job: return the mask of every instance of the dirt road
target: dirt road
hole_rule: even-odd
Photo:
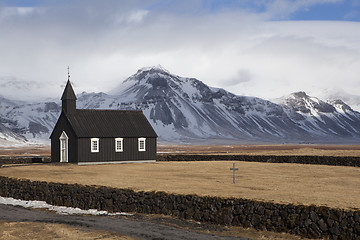
[[[121,216],[112,217],[108,216],[96,216],[60,215],[49,212],[29,209],[0,204],[0,220],[12,222],[38,222],[64,224],[91,229],[110,231],[137,239],[196,239],[201,240],[222,239],[227,240],[236,239],[245,240],[249,238],[233,237],[226,237],[211,235],[203,233],[199,233],[194,231],[175,227],[135,217],[130,218]]]

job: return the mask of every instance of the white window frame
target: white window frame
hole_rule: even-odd
[[[68,139],[69,139],[65,131],[63,131],[59,139],[60,143],[60,162],[68,162]]]
[[[140,137],[142,138],[138,138],[138,151],[146,151],[146,138]],[[141,141],[142,143],[143,141],[143,147],[142,145]]]
[[[115,138],[115,151],[118,152],[123,152],[123,138]],[[120,143],[120,148],[118,148],[119,145],[117,144]]]
[[[91,152],[99,152],[99,138],[91,138]]]

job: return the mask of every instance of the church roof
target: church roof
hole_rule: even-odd
[[[68,80],[62,96],[61,99],[62,100],[75,100],[77,99],[73,89],[71,85],[70,80]]]
[[[145,116],[142,111],[128,110],[93,110],[77,109],[75,114],[66,115],[77,137],[82,138],[86,138],[97,137],[101,138],[132,137],[157,137],[157,135]]]

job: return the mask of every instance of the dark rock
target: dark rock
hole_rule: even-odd
[[[334,226],[329,229],[330,233],[335,234],[333,235],[339,236],[340,235],[340,231],[338,226],[335,224]]]
[[[187,209],[186,209],[184,217],[186,218],[184,219],[192,219],[194,215],[194,211],[193,208],[189,208]]]
[[[271,209],[266,209],[265,212],[265,217],[267,218],[271,218],[273,214],[273,211],[269,210]]]
[[[354,212],[354,221],[355,221],[360,223],[360,212],[356,212],[355,214]]]
[[[321,218],[318,222],[318,225],[320,229],[324,232],[327,232],[328,230],[328,228],[324,220],[322,219]]]
[[[314,224],[311,224],[309,228],[308,229],[308,237],[313,238],[320,238],[321,236],[321,232],[319,228]]]
[[[251,222],[252,225],[256,228],[261,222],[261,216],[257,214],[253,215]]]
[[[308,219],[308,214],[306,212],[302,212],[300,215],[300,220],[302,221],[306,221],[304,220]]]
[[[254,206],[250,204],[247,204],[244,209],[243,211],[245,215],[248,215],[253,214],[254,210]]]
[[[282,209],[280,212],[280,216],[284,219],[286,219],[288,215],[287,210],[286,209]]]
[[[299,224],[298,215],[296,214],[289,214],[287,218],[287,225],[289,229],[293,229],[294,228]]]
[[[343,239],[345,240],[350,239],[354,239],[353,236],[352,231],[350,229],[346,228],[344,228],[342,232],[340,234],[339,239]]]
[[[343,218],[345,219],[342,219],[341,223],[340,221],[340,226],[343,228],[347,227],[348,223],[347,219]]]
[[[230,225],[233,219],[232,210],[229,208],[222,208],[216,213],[214,217],[216,222],[219,224],[226,225]]]
[[[245,220],[243,224],[243,225],[245,228],[249,228],[252,227],[251,222],[247,220]]]
[[[309,227],[312,223],[313,222],[309,219],[306,219],[304,223],[306,227]]]
[[[334,223],[334,220],[333,219],[329,217],[327,220],[327,223],[329,227],[332,227]]]
[[[275,216],[271,218],[271,223],[274,225],[272,226],[279,227],[283,224],[282,220],[280,216]]]
[[[319,220],[319,218],[317,214],[313,211],[311,211],[310,214],[310,219],[314,222],[318,222]]]
[[[238,216],[234,216],[233,220],[231,225],[234,226],[241,226],[242,225],[240,219],[240,217]]]
[[[242,208],[238,205],[237,204],[234,208],[234,213],[233,211],[234,215],[239,215],[243,214]]]
[[[308,235],[307,231],[308,233],[307,228],[301,227],[300,229],[299,227],[299,232],[300,234],[299,235],[304,237],[308,236]]]
[[[202,219],[203,214],[202,213],[199,209],[196,209],[193,215],[193,219],[196,221],[201,221]]]
[[[330,212],[329,217],[335,221],[337,222],[341,222],[342,216],[342,211],[340,210],[334,210]]]
[[[360,224],[356,224],[356,226],[354,228],[355,231],[358,236],[360,235]]]

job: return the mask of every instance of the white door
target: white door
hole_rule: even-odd
[[[68,137],[64,131],[63,131],[59,139],[60,141],[60,162],[68,162]]]

